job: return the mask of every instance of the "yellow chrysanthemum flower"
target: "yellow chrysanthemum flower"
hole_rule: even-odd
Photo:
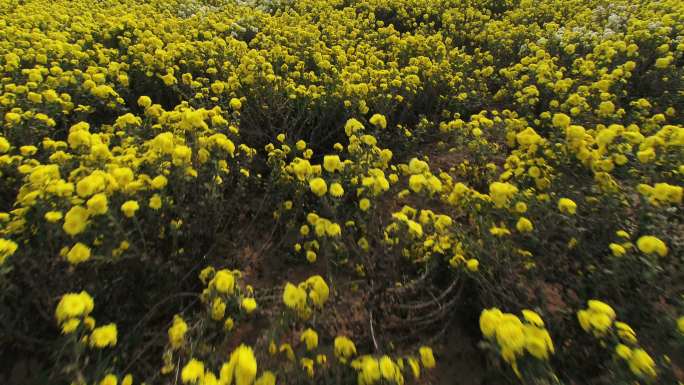
[[[309,186],[311,191],[316,195],[320,197],[324,196],[327,193],[328,189],[327,184],[325,180],[319,177],[320,178],[315,178],[309,181]]]
[[[109,346],[115,346],[117,342],[117,329],[115,324],[112,323],[107,325],[96,328],[93,330],[89,338],[90,346],[98,348],[103,348]]]
[[[302,333],[300,337],[300,341],[304,342],[308,351],[310,351],[314,349],[318,346],[318,335],[314,330],[309,328]]]
[[[91,251],[89,247],[79,242],[74,245],[66,255],[68,262],[74,265],[87,261],[91,255]]]

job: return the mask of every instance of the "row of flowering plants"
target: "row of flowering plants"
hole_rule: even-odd
[[[108,385],[159,384],[227,385],[452,383],[447,367],[463,357],[449,354],[451,337],[461,335],[478,363],[470,377],[486,377],[497,383],[556,384],[679,383],[684,336],[682,201],[684,166],[684,7],[677,1],[511,0],[258,0],[84,1],[0,0],[0,362],[0,379],[37,359],[37,370],[23,382]]]

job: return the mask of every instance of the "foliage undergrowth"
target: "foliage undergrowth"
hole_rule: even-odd
[[[38,359],[39,371],[20,383],[89,384],[307,384],[454,383],[438,369],[459,358],[447,355],[446,336],[461,328],[479,342],[478,359],[495,383],[675,384],[682,379],[684,335],[682,189],[684,174],[684,2],[677,1],[569,0],[255,0],[103,0],[0,0],[0,347],[0,372],[9,373],[23,360]]]

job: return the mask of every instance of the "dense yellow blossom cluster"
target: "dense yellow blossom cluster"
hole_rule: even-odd
[[[116,324],[112,323],[96,327],[96,320],[90,316],[95,306],[93,299],[86,291],[79,293],[67,293],[62,296],[55,310],[55,315],[58,323],[62,329],[62,333],[69,336],[65,344],[69,345],[72,365],[64,369],[68,372],[73,374],[82,381],[84,376],[81,371],[81,366],[86,366],[90,359],[87,348],[96,349],[103,349],[109,347],[113,347],[117,345],[118,332]],[[118,383],[117,375],[108,372],[102,379],[101,383],[108,384],[112,382]],[[122,383],[132,385],[133,378],[131,374],[127,374],[122,379]]]
[[[529,309],[522,310],[523,320],[514,314],[501,312],[498,308],[482,310],[479,321],[483,336],[493,344],[496,350],[506,362],[510,364],[518,377],[522,378],[522,374],[519,368],[519,361],[522,361],[521,365],[545,365],[549,358],[555,351],[551,337],[545,326],[544,322],[539,314]]]
[[[134,375],[146,383],[272,385],[276,383],[399,384],[424,381],[420,371],[435,368],[444,336],[475,316],[466,312],[480,308],[481,351],[524,382],[591,383],[595,380],[675,383],[684,331],[682,291],[684,176],[684,3],[676,0],[330,0],[0,0],[0,307],[3,348],[45,361],[54,383],[132,385]],[[640,342],[631,326],[617,320],[618,313],[640,331]],[[498,309],[524,309],[521,317]],[[116,322],[97,326],[95,317]]]
[[[588,308],[580,311],[577,314],[578,319],[581,326],[587,332],[591,331],[596,337],[606,339],[608,343],[615,344],[614,349],[615,355],[624,361],[630,372],[638,379],[652,380],[657,377],[656,363],[650,355],[642,348],[638,344],[636,333],[628,324],[615,320],[616,314],[611,306],[598,300],[591,300],[587,302]]]
[[[300,317],[307,320],[312,314],[313,310],[322,308],[329,298],[330,292],[328,286],[321,276],[317,275],[311,277],[297,285],[287,282],[284,288],[282,298],[284,303],[287,308],[293,311]]]

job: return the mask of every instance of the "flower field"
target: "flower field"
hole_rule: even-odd
[[[676,0],[49,0],[0,0],[0,382],[10,384],[130,385],[135,384],[243,385],[504,384],[682,384],[684,375],[684,2]]]

